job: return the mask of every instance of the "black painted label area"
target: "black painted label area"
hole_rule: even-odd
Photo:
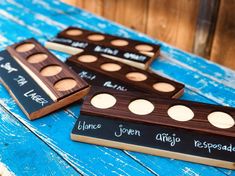
[[[81,114],[76,123],[73,129],[72,134],[85,136],[107,140],[120,142],[159,149],[175,152],[210,158],[228,161],[235,162],[235,138],[224,137],[217,135],[211,135],[203,133],[197,133],[193,131],[177,128],[173,128],[165,126],[159,125],[152,125],[130,122],[113,119],[105,118],[100,117],[88,116]]]
[[[66,64],[70,66],[78,75],[79,76],[91,85],[96,86],[109,88],[120,91],[137,91],[137,90],[118,81],[111,79],[111,78],[96,72],[90,70],[85,68],[83,68],[78,65],[73,63],[74,62],[66,61]]]
[[[53,103],[53,101],[43,90],[27,73],[11,56],[7,51],[4,51],[0,52],[0,76],[2,80],[8,87],[28,114],[32,114],[31,113],[39,110],[40,109]]]
[[[61,38],[56,37],[48,41],[51,42],[56,43],[72,47],[82,49],[88,49],[88,50],[103,54],[119,57],[119,58],[129,60],[137,62],[144,64],[150,60],[151,58],[151,57],[141,54],[137,52],[129,52],[122,50],[120,50],[114,47],[108,47],[100,45],[97,45],[95,44],[82,41],[76,41],[71,39]]]

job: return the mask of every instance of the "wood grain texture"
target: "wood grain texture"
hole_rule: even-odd
[[[188,0],[190,1],[184,0],[176,1],[172,0],[168,1],[169,0],[150,0],[149,3],[148,20],[147,24],[148,24],[146,33],[153,37],[163,41],[187,51],[192,51],[193,42],[194,38],[196,24],[197,14],[199,4],[199,0]]]
[[[60,32],[57,36],[63,38],[68,39],[72,39],[76,41],[80,41],[85,42],[90,44],[91,43],[98,45],[102,45],[108,47],[113,47],[116,49],[127,51],[135,53],[136,52],[144,52],[144,50],[137,49],[136,46],[141,45],[146,45],[151,47],[153,49],[148,50],[149,53],[152,53],[153,56],[157,57],[159,50],[160,46],[155,44],[139,41],[117,36],[105,34],[97,32],[86,30],[79,28],[74,27],[70,27]],[[91,35],[100,35],[104,36],[104,40],[97,41],[93,41],[89,40],[89,36],[93,36]],[[111,42],[115,40],[124,40],[129,43],[123,46],[113,45]],[[82,31],[82,34],[80,35],[74,36],[66,34],[71,30],[77,30]]]
[[[199,14],[200,8],[200,0],[181,0],[177,1],[139,0],[135,1],[109,0],[105,1],[95,0],[91,1],[91,5],[83,6],[84,2],[90,4],[83,0],[75,2],[72,0],[65,0],[69,3],[95,13],[109,19],[141,32],[148,34],[155,38],[189,52],[196,52],[196,54],[200,54],[210,60],[217,62],[233,69],[235,68],[232,57],[234,53],[232,49],[224,55],[224,50],[220,49],[222,45],[219,45],[221,41],[231,43],[234,37],[233,33],[228,31],[234,31],[233,25],[231,25],[228,30],[224,26],[228,25],[227,21],[232,21],[229,23],[233,24],[233,20],[234,12],[230,10],[229,12],[221,12],[218,15],[220,19],[217,19],[217,10],[213,11],[207,11],[208,16],[206,17],[207,23],[204,18],[203,20]],[[202,32],[204,27],[208,28],[209,23],[217,23],[215,36],[212,28],[216,24],[211,24],[210,35]],[[226,6],[232,7],[233,1],[228,1]],[[220,9],[225,8],[225,3],[222,1]],[[193,49],[193,46],[203,43],[198,46],[202,48]],[[227,38],[221,34],[221,30],[226,33]],[[206,40],[207,47],[203,42],[202,40]],[[205,10],[202,8],[202,14],[205,14]],[[211,5],[215,5],[214,2],[210,1]],[[93,5],[97,2],[98,6]],[[229,58],[227,53],[232,56]],[[226,22],[222,21],[227,18]],[[214,44],[211,46],[212,41]],[[198,22],[198,28],[196,27]],[[230,46],[232,45],[228,44],[226,45]],[[228,13],[231,15],[226,15]],[[204,35],[209,35],[208,37]]]
[[[112,0],[109,2],[104,1],[103,14],[101,14],[105,17],[109,19],[117,22],[128,27],[141,32],[146,32],[147,22],[148,1],[144,0],[127,0],[129,1],[121,0]]]
[[[93,13],[98,15],[102,15],[103,11],[103,0],[90,0],[88,1],[83,1],[83,5],[82,7]]]
[[[220,64],[226,65],[235,70],[235,20],[234,22],[235,14],[234,10],[235,6],[235,1],[231,0],[221,0],[221,1],[218,18],[215,35],[213,43],[213,45],[211,53],[211,60],[212,60]]]
[[[99,54],[87,51],[85,51],[81,53],[76,55],[71,56],[71,57],[66,61],[71,63],[72,65],[73,63],[93,71],[101,74],[105,76],[110,77],[115,80],[122,82],[127,85],[139,91],[157,95],[161,97],[175,98],[179,98],[183,93],[184,87],[184,85],[180,83],[174,81],[163,77],[153,73],[132,67],[129,66],[116,61],[110,61],[110,59],[108,59]],[[154,83],[167,83],[173,86],[175,88],[171,91],[167,92],[162,91],[158,91],[158,90],[153,88]],[[101,68],[102,65],[108,63],[113,63],[119,65],[121,69],[120,71],[109,72],[102,69]],[[127,78],[127,73],[139,73],[147,77],[142,81],[134,81]],[[84,55],[92,55],[96,57],[97,59],[95,62],[89,63],[82,62],[77,59],[82,56]]]
[[[36,136],[30,132],[30,130],[26,127],[11,114],[1,105],[0,108],[0,129],[1,133],[0,144],[0,149],[1,161],[5,165],[12,174],[13,175],[59,175],[77,175],[77,172],[66,162],[55,152],[46,144],[42,141]]]
[[[78,171],[85,175],[97,175],[118,173],[124,175],[132,174],[140,175],[171,175],[171,174],[188,176],[191,175],[213,175],[217,176],[234,175],[234,171],[224,169],[175,160],[134,152],[109,149],[109,148],[70,142],[69,137],[64,134],[69,134],[74,122],[73,118],[77,118],[80,111],[80,105],[76,104],[69,106],[66,111],[61,111],[39,120],[32,122],[27,121],[27,119],[14,102],[4,88],[1,85],[1,104],[14,114],[14,116],[41,140],[59,154],[66,162],[71,164]],[[160,43],[148,37],[132,31],[126,28],[96,17],[88,13],[57,1],[33,1],[27,0],[23,1],[19,0],[2,2],[0,8],[0,19],[1,28],[5,32],[0,34],[1,38],[0,45],[2,49],[8,45],[26,38],[34,37],[43,42],[54,36],[61,30],[71,25],[93,30],[101,31],[112,34],[125,36],[131,38],[148,42]],[[160,42],[165,58],[157,60],[151,66],[157,73],[177,80],[187,84],[186,92],[183,97],[184,99],[235,106],[234,101],[234,91],[235,75],[233,71],[207,61],[202,58],[175,49],[164,43]],[[54,52],[63,62],[68,55],[66,55],[58,52]],[[18,166],[19,163],[15,162]]]
[[[182,160],[187,161],[221,167],[234,169],[234,156],[231,156],[231,153],[219,151],[215,153],[213,149],[213,154],[205,152],[206,153],[202,153],[202,148],[196,148],[192,145],[196,138],[199,142],[203,137],[203,140],[209,141],[216,140],[217,143],[223,142],[230,143],[234,143],[233,139],[225,138],[221,136],[215,135],[209,135],[205,133],[196,133],[196,131],[179,129],[169,128],[166,126],[157,125],[143,124],[115,119],[101,117],[97,115],[88,116],[82,113],[75,125],[71,134],[71,139],[82,142],[104,146],[127,150],[150,154],[160,156]],[[176,144],[171,146],[167,143],[161,142],[161,140],[156,142],[160,135],[168,134],[169,139],[172,133],[176,136],[178,136]],[[88,129],[84,130],[84,128],[89,128],[89,125],[98,128],[90,130]]]
[[[150,95],[133,92],[119,92],[114,90],[97,87],[94,87],[89,93],[86,99],[83,103],[81,110],[82,114],[93,116],[99,116],[114,119],[120,119],[126,121],[136,122],[146,124],[153,124],[164,125],[170,127],[174,127],[182,129],[193,130],[200,133],[201,132],[229,137],[235,137],[234,133],[235,131],[235,126],[228,129],[222,129],[211,125],[207,119],[207,116],[212,112],[218,111],[227,113],[231,115],[231,117],[235,118],[235,108],[226,107],[200,103],[196,102],[181,100],[173,100],[160,98],[154,95]],[[194,115],[193,119],[183,122],[183,123],[175,120],[169,117],[167,113],[168,109],[175,105],[182,105],[188,107],[193,111]],[[137,99],[143,99],[147,100],[153,104],[155,108],[152,112],[146,115],[141,116],[137,114],[132,113],[128,108],[130,102]],[[97,108],[92,105],[91,100],[94,96],[102,93],[106,93],[112,95],[116,98],[116,102],[114,106],[106,109],[101,109]]]
[[[158,45],[140,41],[132,40],[127,38],[116,36],[101,33],[82,29],[74,27],[70,27],[60,32],[55,38],[53,38],[46,43],[47,48],[63,52],[74,55],[83,51],[83,50],[87,50],[99,53],[103,53],[107,57],[141,69],[147,70],[152,61],[159,55],[160,50],[160,46]],[[98,35],[104,38],[104,39],[97,41],[92,41],[88,38],[95,35]],[[78,31],[81,33],[78,35],[69,35],[69,31]],[[112,43],[116,41],[121,42],[126,42],[123,46],[119,46]]]
[[[56,99],[52,98],[54,101],[58,101],[76,92],[78,92],[84,89],[88,88],[88,84],[83,80],[79,77],[62,62],[59,60],[51,53],[44,47],[37,42],[36,40],[32,39],[28,39],[16,44],[11,45],[7,48],[11,55],[13,56],[21,62],[27,69],[26,71],[30,70],[35,76],[31,75],[35,80],[39,79],[41,81],[45,84],[45,86],[40,84],[39,85],[46,90],[50,90]],[[65,91],[59,91],[55,89],[55,85],[57,82],[66,78],[70,78],[74,80],[77,84],[70,89]],[[47,66],[51,66],[53,65],[59,66],[62,70],[57,74],[53,76],[43,76],[40,72],[41,70]],[[47,58],[43,61],[38,63],[34,63],[34,64],[29,63],[27,59],[31,56],[38,53],[42,53],[47,55]],[[26,43],[27,43],[34,44],[35,46],[36,47],[31,50],[23,53],[17,52],[17,47]],[[50,93],[49,96],[51,95]]]

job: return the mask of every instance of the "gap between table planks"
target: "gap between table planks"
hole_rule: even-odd
[[[45,4],[44,3],[44,5],[45,5]]]
[[[0,149],[1,151],[0,160],[8,169],[13,175],[37,175],[35,174],[44,175],[50,175],[54,174],[59,173],[66,175],[79,175],[79,173],[77,172],[55,152],[46,144],[37,137],[28,129],[15,118],[10,114],[0,104],[0,130],[1,134]]]

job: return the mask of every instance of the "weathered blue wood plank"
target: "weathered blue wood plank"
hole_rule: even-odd
[[[159,68],[158,72],[163,73],[179,81],[183,82],[189,86],[194,90],[197,91],[204,96],[206,96],[210,98],[216,102],[226,105],[228,105],[233,106],[234,102],[232,96],[230,100],[227,100],[227,95],[230,95],[232,91],[234,93],[235,89],[230,87],[225,86],[222,84],[213,79],[213,77],[209,77],[202,73],[201,74],[196,72],[195,73],[195,69],[190,69],[190,67],[182,68],[182,63],[178,65],[173,62],[173,63],[170,62],[174,59],[169,60],[165,59],[157,59],[152,66],[155,70]],[[174,65],[176,66],[174,67],[179,69],[177,70],[172,69],[170,70],[174,70],[174,72],[169,72],[169,64]],[[210,90],[216,87],[217,87],[220,86],[217,90],[216,95],[217,96],[213,95],[213,91]],[[38,6],[34,6],[38,8],[34,10],[38,13],[38,11],[42,10],[39,5]],[[182,77],[180,73],[184,73],[185,73],[186,71],[187,75],[183,77]],[[49,5],[45,6],[45,2],[44,6],[48,8],[48,10],[52,11],[52,8],[49,8]],[[164,68],[162,63],[166,63]],[[193,81],[192,83],[191,79],[195,79],[194,83]],[[45,8],[43,8],[43,12],[45,13]],[[210,84],[213,86],[208,85],[204,85],[206,84]],[[62,23],[65,25],[69,25],[71,24],[66,24]],[[45,19],[49,19],[46,16]],[[41,24],[44,26],[45,28],[45,24]],[[51,31],[47,32],[45,33],[51,33],[49,32]],[[178,70],[180,70],[179,74]],[[233,81],[232,79],[229,81]],[[54,21],[53,24],[55,23]],[[212,69],[207,69],[210,70]],[[175,72],[176,74],[173,73]],[[188,73],[190,72],[191,74]]]
[[[41,175],[80,175],[76,171],[43,142],[34,135],[17,120],[0,106],[0,162],[4,163],[11,172],[18,176],[22,175],[26,176]]]
[[[86,22],[84,28],[86,28],[87,24],[89,24],[92,26],[89,28],[98,28],[99,31],[102,30],[107,33],[125,36],[155,43],[160,43],[162,46],[162,53],[170,58],[174,58],[173,62],[179,61],[183,68],[185,64],[185,66],[192,67],[195,71],[205,73],[205,76],[207,76],[218,81],[219,82],[224,83],[230,86],[235,84],[235,77],[234,72],[229,69],[220,66],[204,59],[200,57],[190,54],[181,51],[160,41],[154,40],[145,35],[138,33],[136,33],[129,29],[124,27],[119,27],[114,23],[92,15],[78,9],[76,10],[70,6],[66,5],[63,3],[56,1],[47,1],[47,3],[34,2],[35,7],[42,8],[48,10],[47,13],[51,12],[57,12],[59,8],[59,10],[66,14],[66,12],[73,12],[70,18],[73,19],[78,19],[77,23],[81,22],[80,18],[81,19],[86,18]],[[95,26],[91,25],[95,22]],[[81,25],[84,25],[83,20]],[[91,24],[90,21],[94,21]]]
[[[27,118],[12,99],[8,93],[5,88],[0,85],[1,98],[2,96],[0,103],[16,117],[17,119],[54,150],[78,171],[83,174],[90,175],[104,175],[111,174],[128,175],[131,173],[139,175],[151,175],[151,173],[146,169],[133,160],[123,152],[119,150],[115,150],[103,147],[76,142],[70,141],[70,133],[75,122],[75,118],[74,118],[63,110],[58,111],[52,114],[45,117],[32,122],[27,119]]]
[[[169,50],[169,47],[167,47],[168,55],[175,56],[177,58],[171,59],[170,60],[170,56],[166,57],[168,58],[167,63],[171,62],[182,69],[188,70],[192,72],[196,72],[198,74],[202,76],[197,78],[199,79],[198,80],[202,77],[209,80],[212,80],[212,85],[213,83],[216,87],[216,84],[226,85],[224,86],[229,88],[229,87],[233,88],[230,90],[234,91],[234,86],[235,84],[231,84],[235,81],[235,74],[227,69],[222,70],[220,66],[220,71],[224,70],[224,73],[229,73],[225,79],[221,81],[220,77],[216,78],[217,75],[218,76],[222,74],[215,70],[216,65],[203,61],[208,64],[200,67],[199,69],[188,66],[192,61],[193,60],[193,63],[197,63],[197,60],[201,61],[203,60],[199,59],[192,55],[186,54],[178,50],[174,49]],[[130,36],[136,39],[136,35],[134,35],[130,32],[127,31],[122,28],[113,26],[110,27],[110,23],[109,23],[100,18],[96,19],[93,18],[97,18],[92,16],[87,13],[79,11],[79,17],[75,19],[73,18],[68,21],[66,16],[66,21],[63,21],[63,17],[59,15],[52,16],[53,21],[59,21],[59,22],[64,24],[65,25],[78,25],[81,20],[82,18],[82,24],[79,25],[81,27],[85,27],[85,29],[88,24],[92,30],[94,27],[99,28],[98,31],[108,32],[113,34],[120,35],[120,33],[119,33],[122,29],[123,30],[125,34],[129,34],[129,38]],[[53,8],[48,8],[50,7],[49,5],[45,6],[45,2],[43,7],[42,7],[35,2],[34,10],[38,13],[38,12],[43,13],[45,13],[46,8],[51,11],[58,11]],[[191,61],[188,65],[184,62],[176,62],[178,58],[186,58],[188,62]],[[208,75],[208,73],[207,72],[213,69],[215,77],[212,77],[210,71]],[[157,60],[151,67],[156,68],[155,66],[156,64],[157,66],[158,62]],[[117,30],[115,29],[120,29],[120,30],[119,32],[115,33]],[[102,27],[97,26],[97,23],[101,25]],[[164,47],[162,49],[164,52]],[[171,53],[176,53],[175,55]],[[207,71],[205,73],[202,71]],[[189,59],[190,58],[195,58],[193,59]],[[227,79],[229,76],[229,80]],[[167,69],[164,70],[167,71]],[[197,85],[194,86],[197,87]],[[222,102],[222,100],[219,101]],[[226,101],[225,104],[227,104]],[[75,16],[77,15],[76,13]],[[84,19],[87,18],[89,19]],[[83,25],[86,24],[85,26]],[[201,62],[200,65],[202,64]]]
[[[100,162],[100,171],[97,173],[106,173],[111,171],[117,173],[122,174],[124,175],[126,171],[124,170],[131,170],[137,173],[146,174],[150,173],[145,169],[143,168],[134,161],[130,161],[128,160],[132,160],[122,152],[120,151],[116,152],[112,152],[116,154],[113,157],[111,152],[106,152],[106,150],[110,151],[110,149],[105,149],[105,148],[101,150],[100,149],[96,150],[94,149],[90,151],[95,153],[96,154],[92,156],[90,155],[85,155],[83,154],[84,150],[81,151],[81,153],[77,154],[77,149],[79,145],[78,143],[75,144],[74,148],[70,147],[69,151],[65,150],[69,147],[65,141],[69,142],[70,143],[74,143],[69,139],[69,135],[73,125],[74,125],[74,119],[70,117],[64,112],[60,114],[59,115],[58,119],[62,120],[61,121],[61,125],[66,125],[63,121],[65,117],[63,116],[67,116],[68,120],[65,121],[70,125],[67,126],[66,131],[60,131],[60,134],[56,136],[55,141],[62,144],[62,147],[51,144],[56,151],[63,157],[65,156],[65,151],[69,153],[69,155],[71,151],[72,155],[72,156],[68,157],[67,161],[71,160],[70,163],[73,164],[79,171],[82,167],[82,172],[88,174],[95,174],[96,170],[95,167],[92,172],[90,172],[88,167],[87,170],[84,166],[88,164],[91,168],[92,166],[90,162],[92,162],[92,159],[89,163],[89,157],[95,158],[94,159],[98,162],[103,159],[102,158],[96,159],[96,157],[99,157],[104,155],[106,160],[105,163]],[[12,40],[11,42],[15,42],[19,37],[13,36],[12,38],[11,33],[17,29],[11,28],[12,23],[8,21],[4,21],[4,18],[0,21],[7,25],[2,25],[3,29],[5,29],[4,27],[8,26],[9,28],[5,34],[8,38],[9,41]],[[22,30],[20,34],[20,35],[25,36],[22,38],[25,38],[32,37],[33,35],[25,31]],[[85,157],[84,162],[85,163],[80,164],[76,158],[77,157],[78,157],[79,159],[80,155]],[[113,161],[112,162],[113,166],[107,166],[110,164],[106,163],[110,160],[115,160]],[[117,166],[120,165],[120,168],[111,169],[111,167]],[[124,155],[123,157],[126,161],[118,157],[120,155],[121,158],[123,154]],[[28,126],[30,130],[35,130],[31,127],[33,126]],[[121,165],[126,165],[123,169],[119,169],[123,166]],[[52,136],[56,134],[52,134],[52,133],[48,136]],[[5,97],[3,93],[1,97]],[[43,131],[41,131],[41,135],[43,134]],[[21,26],[17,26],[17,27],[22,28]],[[60,137],[64,135],[64,138]],[[102,167],[106,167],[103,170]],[[38,38],[36,35],[33,36]],[[23,113],[19,110],[22,115]],[[23,115],[25,119],[26,118],[23,114],[22,117]],[[83,148],[82,146],[79,148]],[[77,156],[75,157],[73,155]],[[57,115],[52,115],[55,116]],[[65,138],[66,140],[63,139]],[[126,164],[129,163],[131,164]]]
[[[229,87],[222,84],[202,75],[199,73],[192,70],[183,68],[179,65],[173,64],[175,63],[170,62],[166,59],[162,58],[157,58],[159,59],[155,61],[153,65],[154,71],[159,74],[178,80],[179,82],[183,82],[186,86],[186,87],[211,100],[217,103],[229,106],[234,106],[235,108],[235,88]]]
[[[86,23],[80,20],[81,25],[85,26],[86,27],[90,25],[91,26],[90,29],[97,29],[96,24],[94,21],[96,20],[102,21],[97,23],[98,25],[99,30],[101,30],[108,32],[106,31],[110,31],[115,34],[121,35],[130,36],[134,38],[143,37],[143,36],[136,34],[127,30],[127,32],[121,28],[114,25],[112,26],[108,24],[110,24],[109,22],[106,26],[107,21],[101,20],[103,19],[98,19],[95,17],[91,17],[88,13],[84,13],[79,11],[80,12],[74,15],[77,15],[79,20],[80,15],[82,15],[84,20],[86,20],[86,18],[88,18],[90,19],[86,21]],[[73,23],[78,23],[79,25],[79,21],[74,19],[74,17],[66,17],[71,19],[72,23],[65,23],[65,24],[69,25]],[[44,3],[44,7],[45,5],[49,7],[50,8],[48,9],[53,11],[52,12],[55,12],[59,10],[56,10],[56,8],[54,11],[51,9],[55,9],[54,8],[52,8],[46,3]],[[54,20],[62,18],[62,16],[58,16],[58,14],[56,19]],[[94,23],[90,23],[90,21],[93,21],[93,22]],[[178,64],[181,65],[182,65],[182,63]],[[37,6],[40,7],[40,6],[41,5]],[[187,69],[184,70],[187,71]],[[57,3],[60,4],[62,3]],[[62,22],[64,23],[64,21]],[[93,27],[94,25],[95,27]],[[148,40],[150,40],[149,38]],[[186,71],[185,73],[187,73]],[[38,13],[38,10],[37,11]],[[170,68],[171,70],[171,67]]]

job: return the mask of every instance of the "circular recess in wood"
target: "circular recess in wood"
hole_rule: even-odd
[[[83,55],[81,56],[80,56],[77,58],[79,62],[80,61],[86,63],[90,63],[95,62],[98,58],[96,56],[90,55]]]
[[[143,99],[139,99],[132,101],[128,106],[129,110],[133,113],[139,115],[145,115],[149,114],[154,110],[154,106],[150,101]]]
[[[48,57],[48,55],[43,53],[36,53],[38,54],[34,54],[28,57],[27,60],[28,62],[33,64],[42,62],[43,61],[47,59]]]
[[[104,35],[96,34],[91,34],[93,35],[89,35],[88,38],[89,40],[94,41],[101,41],[105,39],[105,36]]]
[[[102,94],[98,94],[94,96],[91,100],[91,102],[92,106],[93,106],[100,109],[107,109],[113,107],[116,103],[116,99],[113,95],[106,93],[100,93]]]
[[[146,51],[146,52],[154,50],[153,49],[153,47],[149,45],[143,44],[138,44],[140,45],[136,45],[135,48],[140,51]]]
[[[35,46],[33,43],[24,43],[22,44],[21,44],[16,47],[16,51],[19,52],[26,52],[31,50],[36,47]]]
[[[127,79],[131,80],[132,81],[137,81],[138,82],[143,81],[147,79],[147,76],[145,74],[138,72],[131,72],[127,74],[126,75]]]
[[[45,77],[52,76],[56,75],[62,71],[62,67],[57,65],[48,65],[50,66],[45,66],[45,67],[41,69],[40,74],[43,76],[47,76]]]
[[[81,30],[77,29],[69,29],[71,30],[67,30],[66,33],[67,35],[74,36],[78,36],[82,34],[83,32]]]
[[[191,120],[194,116],[194,112],[189,108],[187,106],[181,105],[175,105],[171,107],[170,107],[167,112],[169,116],[173,119],[177,121],[181,121],[182,122]]]
[[[64,78],[66,79],[62,79],[58,81],[54,84],[54,88],[59,91],[67,91],[73,89],[77,84],[77,83],[74,79],[70,78]]]
[[[114,63],[104,63],[106,64],[102,64],[100,67],[101,69],[106,71],[111,72],[119,71],[121,68],[122,67],[118,64]]]
[[[226,129],[230,128],[234,126],[235,122],[231,115],[228,114],[224,112],[216,111],[211,113],[210,113],[207,118],[208,118],[208,121],[214,126],[218,128],[225,129]]]
[[[112,45],[117,46],[126,46],[130,43],[128,41],[120,39],[115,39],[117,40],[112,40],[111,43]]]
[[[162,82],[158,82],[160,83],[155,83],[153,86],[154,89],[161,92],[171,92],[175,90],[175,87],[172,85],[168,83]]]

